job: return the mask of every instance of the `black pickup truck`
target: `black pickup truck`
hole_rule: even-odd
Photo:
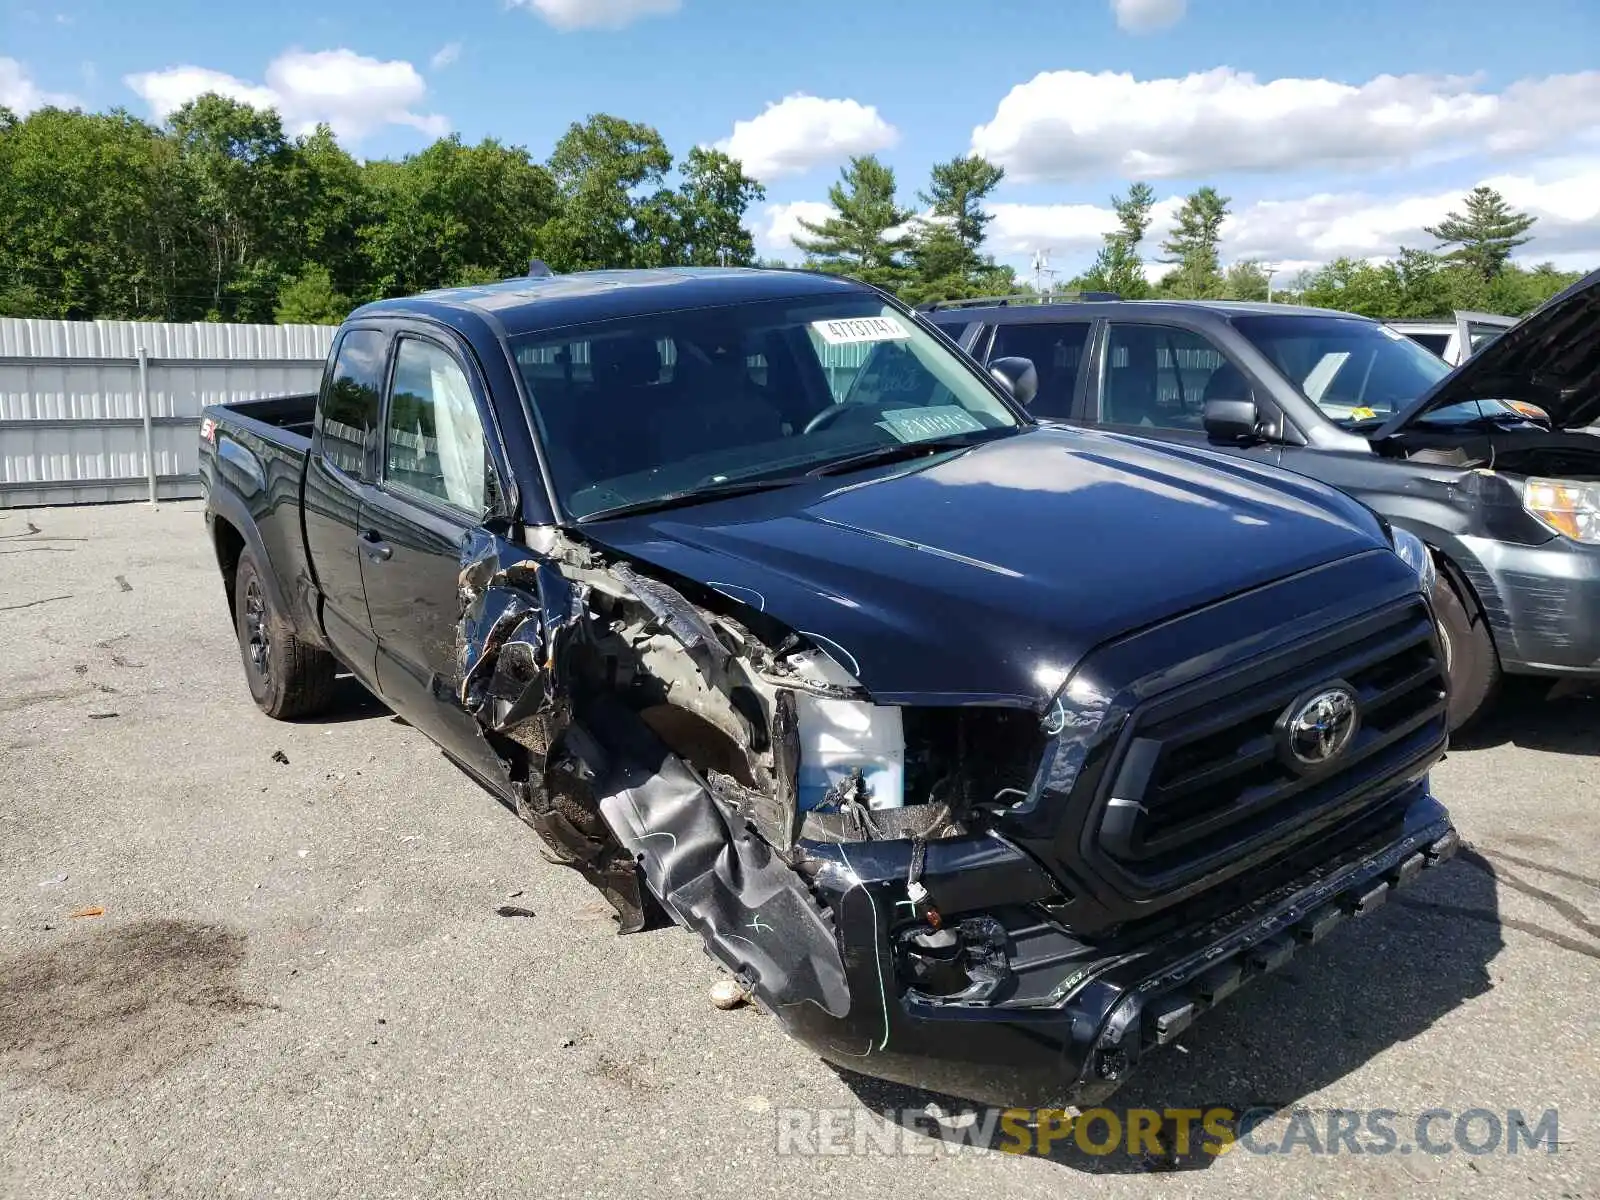
[[[1371,510],[1320,483],[1199,448],[1164,447],[1112,433],[1045,428],[933,326],[867,285],[802,272],[707,270],[547,275],[378,303],[354,312],[336,336],[321,394],[207,409],[201,431],[207,519],[254,698],[273,717],[314,714],[347,669],[531,825],[554,860],[578,869],[613,902],[625,933],[670,915],[820,1056],[850,1069],[992,1103],[1082,1103],[1109,1093],[1147,1050],[1171,1042],[1199,1014],[1452,854],[1458,840],[1427,774],[1445,747],[1446,682],[1427,587]]]

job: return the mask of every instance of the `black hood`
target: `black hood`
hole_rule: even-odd
[[[1379,429],[1374,437],[1391,436],[1425,413],[1453,404],[1482,399],[1517,400],[1536,404],[1548,412],[1556,428],[1579,429],[1600,421],[1600,271],[1595,271],[1567,288],[1441,378],[1429,391]]]
[[[1084,653],[1109,639],[1240,591],[1384,544],[1377,523],[1358,503],[1313,481],[1199,450],[1164,447],[1103,433],[1036,428],[959,453],[847,482],[832,479],[650,515],[587,523],[584,536],[638,562],[717,589],[811,637],[883,703],[1002,703],[1042,705]]]

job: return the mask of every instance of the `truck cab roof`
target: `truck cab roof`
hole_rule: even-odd
[[[358,309],[350,319],[388,315],[428,316],[450,323],[450,313],[470,309],[496,323],[505,337],[591,322],[678,310],[793,298],[870,293],[873,289],[852,279],[799,270],[707,267],[634,270],[608,270],[520,277],[494,283],[440,290],[409,297],[381,300]]]

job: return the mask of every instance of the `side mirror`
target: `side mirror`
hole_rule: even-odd
[[[1204,404],[1203,425],[1208,436],[1212,441],[1232,443],[1252,442],[1260,439],[1260,416],[1256,405],[1252,400],[1220,399],[1209,399]]]
[[[1030,359],[1022,357],[1002,357],[989,362],[988,369],[992,377],[1023,407],[1030,405],[1037,393],[1038,381],[1036,368]]]

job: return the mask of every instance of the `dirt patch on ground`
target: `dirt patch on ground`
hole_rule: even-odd
[[[81,934],[74,931],[62,945],[0,959],[0,1072],[11,1084],[43,1084],[75,1091],[111,1091],[159,1074],[210,1044],[250,1014],[269,1006],[245,997],[235,984],[244,953],[244,935],[213,925],[181,920],[150,920],[105,927]]]

